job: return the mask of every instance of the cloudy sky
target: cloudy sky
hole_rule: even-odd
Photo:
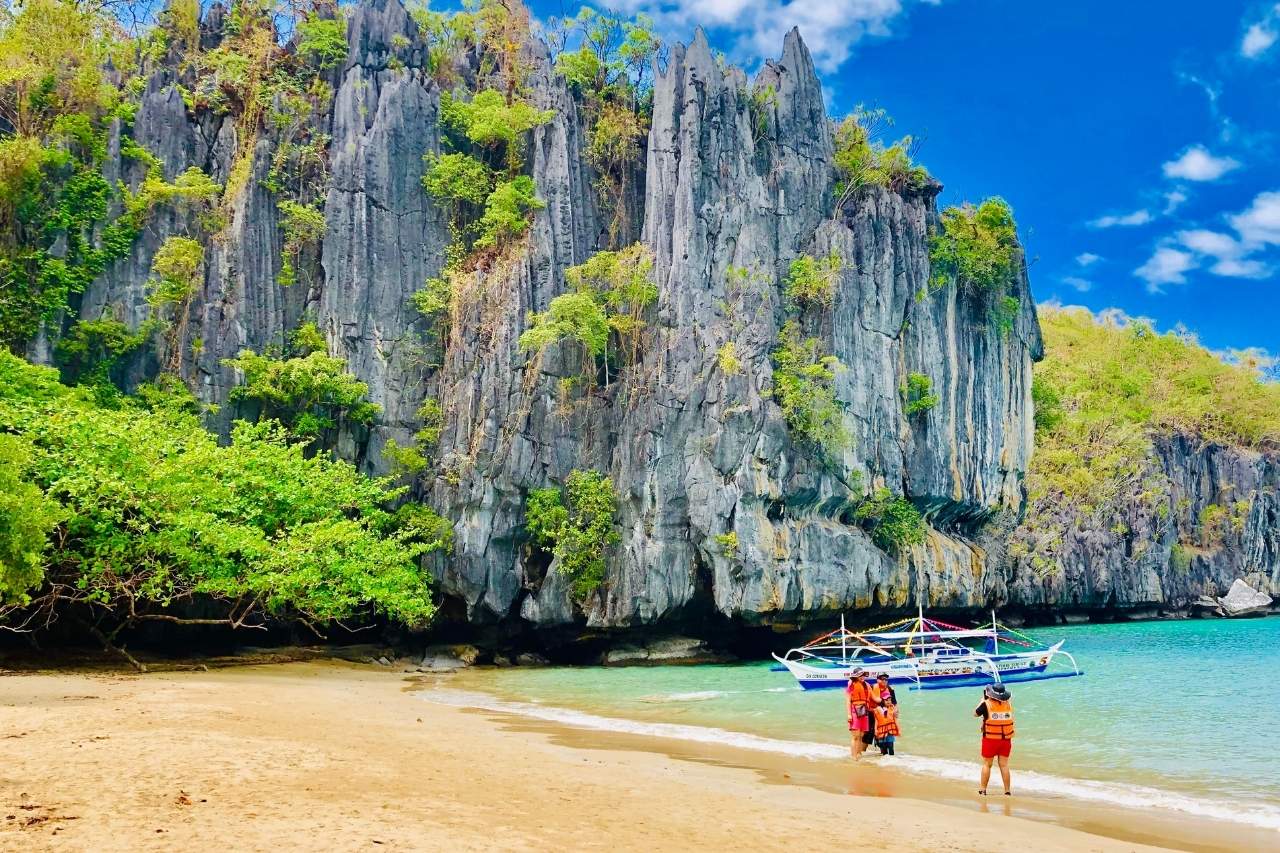
[[[1261,347],[1280,352],[1280,45],[1280,3],[1183,0],[609,0],[614,9],[649,12],[666,38],[686,41],[696,24],[706,28],[714,46],[749,69],[780,52],[783,33],[797,24],[820,68],[834,116],[862,103],[886,108],[896,121],[894,131],[925,138],[918,157],[945,185],[943,204],[1003,195],[1014,207],[1030,257],[1033,288],[1039,302],[1053,300],[1153,318],[1165,330],[1182,323],[1213,348]],[[539,16],[573,13],[578,3],[533,0]]]

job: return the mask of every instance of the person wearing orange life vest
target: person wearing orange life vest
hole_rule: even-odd
[[[978,794],[986,796],[993,759],[998,761],[1006,796],[1011,795],[1010,772],[1008,764],[1014,732],[1014,717],[1009,690],[1002,684],[997,683],[985,687],[983,701],[975,710],[975,716],[982,717],[982,747],[981,752],[983,763]]]
[[[898,710],[896,704],[886,699],[874,707],[875,741],[880,750],[881,755],[895,755],[895,739],[901,734],[898,719]]]
[[[851,672],[846,688],[848,722],[851,739],[851,757],[858,762],[867,745],[864,739],[864,734],[871,730],[871,709],[873,702],[872,689],[866,682],[866,672],[861,668],[856,668]]]

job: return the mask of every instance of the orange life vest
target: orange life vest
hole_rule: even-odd
[[[895,706],[883,704],[874,708],[875,718],[875,739],[882,739],[889,736],[900,736],[900,730],[897,720],[897,710]]]
[[[984,702],[988,713],[982,724],[982,733],[984,738],[1007,740],[1012,739],[1014,735],[1014,716],[1012,707],[1009,702],[986,698]]]
[[[871,703],[871,691],[865,683],[855,681],[846,686],[846,692],[851,714],[856,707],[860,706],[865,710]]]

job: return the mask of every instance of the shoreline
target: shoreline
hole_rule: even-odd
[[[1275,842],[1275,833],[1252,833],[1213,821],[1143,816],[1093,805],[1079,808],[1038,797],[993,798],[985,810],[954,786],[880,768],[817,762],[643,736],[603,732],[429,702],[423,691],[449,685],[449,676],[408,676],[383,668],[329,661],[152,674],[40,672],[0,675],[0,806],[0,849],[108,851],[187,848],[217,836],[244,850],[343,849],[679,849],[695,844],[766,850],[793,839],[839,836],[856,825],[886,833],[898,847],[985,851],[997,845],[1039,850],[1136,850],[1152,840],[1187,849],[1245,849]]]
[[[826,792],[866,797],[904,798],[927,804],[943,805],[983,814],[997,814],[1061,826],[1102,838],[1174,849],[1212,851],[1272,850],[1280,840],[1277,830],[1165,808],[1136,806],[1074,797],[1067,794],[1027,793],[1019,790],[1019,777],[1027,772],[1014,765],[1014,798],[996,794],[983,798],[976,794],[979,760],[972,761],[972,779],[966,781],[883,762],[871,755],[858,764],[846,759],[813,754],[814,743],[793,740],[798,753],[788,754],[729,743],[599,728],[589,721],[586,727],[480,703],[481,707],[464,703],[457,705],[516,731],[544,734],[567,746],[580,749],[621,749],[658,753],[683,760],[753,770],[764,784],[809,787]],[[428,702],[432,691],[441,691],[450,705],[469,693],[491,697],[499,705],[517,705],[471,682],[456,689],[447,678],[435,677],[420,688]],[[539,705],[537,709],[609,720],[634,724],[625,717],[599,716],[556,705]],[[695,725],[644,722],[638,728],[722,731]],[[747,744],[761,739],[754,735],[725,731]],[[993,789],[999,789],[998,773],[993,766]],[[833,747],[835,752],[844,752],[846,747]]]

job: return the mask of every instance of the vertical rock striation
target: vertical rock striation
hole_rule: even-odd
[[[1188,601],[1211,580],[1224,589],[1234,574],[1268,574],[1273,594],[1280,557],[1277,459],[1175,438],[1159,443],[1154,461],[1172,482],[1172,520],[1134,513],[1123,530],[1075,530],[1065,547],[1066,575],[1045,581],[1003,548],[1023,504],[1022,478],[1032,450],[1031,369],[1043,350],[1024,263],[1006,291],[1019,304],[1010,329],[997,322],[989,295],[930,281],[929,238],[938,225],[937,184],[901,193],[867,186],[836,210],[832,135],[812,59],[796,30],[754,80],[717,62],[701,31],[655,72],[652,120],[633,197],[602,201],[586,155],[589,119],[540,44],[527,44],[528,100],[554,117],[529,135],[526,163],[544,203],[518,250],[466,275],[449,320],[431,329],[409,298],[442,269],[450,237],[447,216],[422,190],[423,155],[440,151],[439,86],[428,72],[427,47],[400,0],[360,0],[348,18],[348,58],[332,75],[335,97],[320,123],[329,135],[325,233],[304,282],[280,285],[281,220],[275,195],[264,185],[280,141],[268,127],[257,137],[245,190],[226,203],[226,228],[206,246],[206,271],[185,345],[199,336],[204,346],[183,372],[202,400],[223,405],[237,378],[221,361],[245,347],[279,346],[305,317],[313,320],[383,412],[373,429],[342,434],[337,451],[375,473],[386,472],[385,441],[410,439],[425,398],[438,399],[446,416],[432,474],[412,491],[455,523],[455,554],[435,568],[454,618],[538,630],[701,624],[726,618],[745,624],[792,623],[852,608],[903,609],[922,596],[931,606],[1134,607]],[[563,383],[581,373],[578,354],[557,345],[532,358],[517,347],[529,317],[566,290],[565,271],[608,245],[612,204],[634,212],[627,227],[652,250],[658,298],[636,359],[585,390]],[[605,471],[618,489],[620,538],[601,591],[575,604],[563,577],[524,544],[524,504],[528,490],[560,482],[575,468]],[[852,442],[827,460],[796,441],[771,393],[778,331],[793,316],[843,364],[834,386]],[[177,88],[178,71],[160,67],[146,89],[131,133],[158,157],[168,180],[193,164],[224,183],[242,143],[233,117],[189,113]],[[166,210],[150,223],[131,257],[116,264],[82,296],[81,316],[115,315],[135,328],[145,320],[150,261],[166,236],[192,230],[182,214]],[[853,519],[853,508],[873,487],[910,498],[931,523],[926,542],[899,556],[882,551]],[[842,266],[832,307],[798,312],[782,295],[790,263],[802,255],[837,255]],[[927,375],[940,402],[908,417],[902,390],[911,374]],[[1217,500],[1239,510],[1213,538],[1194,528],[1205,507]],[[116,137],[107,176],[137,186],[141,165],[120,157]],[[215,3],[201,31],[207,48],[219,39],[223,9]],[[731,343],[742,369],[727,374],[717,353]],[[226,430],[236,407],[224,406],[214,426]],[[159,367],[153,359],[134,366],[138,381]]]

